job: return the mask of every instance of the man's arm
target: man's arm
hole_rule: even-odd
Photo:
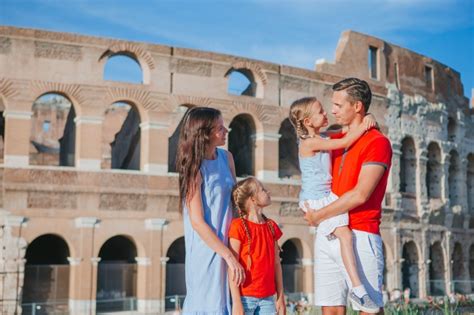
[[[308,211],[305,215],[305,220],[311,225],[318,225],[323,221],[334,216],[345,213],[363,204],[368,200],[379,183],[384,174],[386,167],[380,164],[366,164],[361,169],[356,186],[351,190],[345,193],[337,200],[325,207],[317,211]]]

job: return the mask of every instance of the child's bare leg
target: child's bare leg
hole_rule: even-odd
[[[352,287],[357,287],[361,285],[361,282],[358,273],[357,268],[356,261],[353,248],[352,231],[346,226],[341,226],[343,227],[338,227],[334,230],[333,234],[339,239],[340,243],[341,253],[343,262],[350,279],[352,283]]]

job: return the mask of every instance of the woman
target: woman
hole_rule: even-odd
[[[227,268],[229,268],[229,277],[241,285],[245,276],[244,270],[227,246],[228,240],[228,231],[232,219],[231,198],[231,193],[235,180],[235,168],[232,155],[228,152],[217,147],[225,144],[227,131],[220,111],[212,108],[196,107],[187,111],[183,118],[180,136],[176,166],[179,176],[179,192],[184,222],[186,255],[185,264],[186,286],[187,293],[183,308],[183,314],[229,314],[231,310],[227,277]]]

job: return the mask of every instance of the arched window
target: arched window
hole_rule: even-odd
[[[75,111],[71,101],[64,96],[56,93],[47,93],[38,98],[33,104],[32,109],[31,127],[29,160],[31,165],[74,166],[75,146]]]
[[[430,246],[430,255],[429,276],[429,285],[430,295],[435,296],[444,296],[446,292],[445,289],[445,267],[444,256],[440,241]]]
[[[403,259],[402,268],[402,290],[410,289],[410,297],[417,298],[419,295],[419,257],[417,248],[414,242],[410,240],[410,242],[404,244],[403,249],[402,255]]]
[[[450,203],[451,207],[461,205],[461,199],[463,190],[462,187],[463,184],[461,179],[460,162],[459,154],[455,151],[453,149],[450,153],[450,157],[449,172],[448,178],[449,190],[449,195]]]
[[[102,146],[102,159],[101,166],[105,169],[109,168],[117,169],[140,170],[140,140],[141,136],[140,127],[140,116],[137,109],[132,103],[122,102],[116,102],[110,106],[106,111],[103,125]]]
[[[177,153],[179,138],[182,126],[182,119],[184,115],[188,109],[195,106],[188,104],[184,104],[186,105],[181,105],[177,108],[176,113],[179,119],[179,122],[175,130],[172,135],[168,140],[168,172],[176,172],[176,161]]]
[[[448,119],[448,124],[447,128],[448,134],[448,140],[451,141],[455,141],[456,138],[457,126],[455,119],[454,119],[450,117]]]
[[[470,153],[472,154],[469,154],[467,160],[468,160],[467,171],[467,184],[468,212],[472,215],[470,216],[474,216],[474,153]]]
[[[143,83],[143,75],[142,70],[139,63],[133,54],[124,52],[112,55],[108,58],[104,68],[104,80],[115,81],[138,84]]]
[[[67,301],[69,297],[69,264],[67,258],[71,255],[67,244],[61,237],[50,234],[46,234],[37,238],[28,245],[25,256],[26,260],[23,290],[22,294],[23,312],[29,314],[33,314],[35,310],[31,309],[33,302],[38,303],[49,301],[48,302],[64,303],[67,309]]]
[[[106,241],[102,246],[99,253],[100,261],[98,266],[96,304],[96,312],[115,311],[125,311],[136,310],[137,284],[137,265],[135,259],[137,252],[135,244],[125,236],[115,236]]]
[[[237,69],[232,68],[226,75],[228,79],[228,94],[237,95],[256,96],[257,88],[257,84],[251,71],[245,68]]]
[[[296,133],[288,118],[282,122],[280,126],[279,133],[281,136],[279,140],[279,178],[290,177],[299,177],[301,174],[299,167],[297,138]]]
[[[282,246],[282,252],[280,253],[283,276],[283,281],[284,291],[286,294],[299,293],[303,292],[303,273],[302,264],[301,260],[303,256],[302,249],[302,245],[300,239],[290,239],[285,242]]]
[[[416,152],[415,145],[413,141],[409,136],[402,141],[402,145],[401,152],[402,152],[400,168],[401,168],[400,179],[400,191],[411,195],[416,197]]]
[[[175,310],[180,310],[186,294],[185,273],[185,244],[184,237],[180,237],[173,242],[169,248],[166,255],[169,259],[166,265],[166,288],[165,297],[166,295],[165,307],[166,311]]]
[[[442,174],[441,159],[441,151],[437,143],[431,142],[428,147],[428,158],[426,178],[426,182],[428,197],[430,199],[437,199],[441,198],[441,178]]]
[[[250,175],[255,175],[254,169],[255,155],[255,124],[251,116],[247,114],[240,114],[234,118],[230,124],[230,132],[228,138],[228,144],[229,150],[232,154],[235,162],[236,174],[239,177],[244,177]]]
[[[467,289],[467,285],[464,278],[465,273],[462,247],[460,243],[455,243],[452,255],[452,273],[454,292],[463,294],[468,293],[469,290]]]

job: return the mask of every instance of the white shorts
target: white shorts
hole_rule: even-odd
[[[317,229],[318,233],[321,233],[326,236],[332,234],[337,227],[346,226],[349,224],[348,213],[343,213],[345,214],[338,215],[330,218],[320,223]],[[314,200],[305,200],[299,202],[299,206],[303,211],[307,212],[308,210],[305,203],[308,203],[308,208],[315,210],[319,210],[324,207],[337,200],[338,196],[331,192],[328,196],[320,199]]]
[[[317,232],[315,243],[315,304],[319,306],[347,306],[347,301],[348,291],[352,286],[351,282],[343,263],[341,253],[339,239],[329,240],[323,235]],[[380,235],[365,232],[356,230],[353,230],[353,234],[354,250],[360,279],[369,295],[378,306],[383,307],[383,301],[382,290],[384,266],[383,245]]]

